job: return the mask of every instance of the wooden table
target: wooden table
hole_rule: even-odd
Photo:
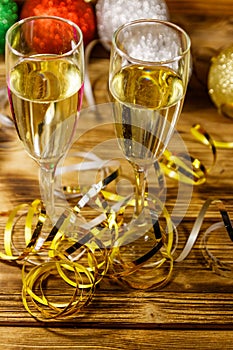
[[[74,320],[44,323],[36,321],[23,307],[21,295],[22,283],[21,269],[11,263],[0,262],[0,348],[8,350],[27,349],[133,349],[233,349],[233,274],[228,278],[218,275],[206,266],[200,246],[204,231],[213,224],[222,221],[218,209],[213,205],[207,212],[196,243],[185,261],[175,263],[171,280],[165,287],[154,291],[127,290],[117,287],[115,283],[110,284],[100,283],[91,304]],[[211,150],[194,138],[190,131],[193,124],[200,123],[214,139],[221,141],[232,141],[233,121],[219,115],[209,98],[206,87],[206,76],[210,57],[214,51],[231,43],[232,33],[232,1],[208,2],[208,6],[200,1],[186,1],[185,7],[183,1],[170,1],[168,3],[172,15],[172,19],[186,28],[192,38],[194,68],[182,114],[177,129],[185,142],[191,155],[201,160],[207,167],[211,165],[212,159]],[[12,210],[19,203],[29,203],[40,196],[37,167],[19,144],[13,128],[9,139],[14,141],[12,145],[8,143],[9,148],[0,151],[1,170],[0,175],[0,211]],[[206,183],[192,188],[192,195],[185,215],[178,227],[179,242],[176,254],[181,252],[189,236],[195,221],[204,202],[209,198],[221,199],[225,205],[230,216],[233,217],[233,180],[232,149],[217,150],[217,162],[208,174]],[[108,52],[104,56],[91,58],[89,66],[90,77],[95,94],[97,104],[109,102],[107,92]],[[212,248],[217,257],[233,266],[232,254],[233,244],[224,229],[213,233]],[[176,200],[177,181],[166,178],[168,189],[166,205],[170,211]],[[85,151],[93,139],[89,137],[78,145]],[[101,142],[106,136],[106,129],[93,136]],[[1,69],[1,84],[4,85],[4,62],[2,58]],[[1,219],[1,248],[3,239],[3,223]],[[4,144],[5,136],[1,136],[1,143]],[[88,105],[85,100],[83,109]]]

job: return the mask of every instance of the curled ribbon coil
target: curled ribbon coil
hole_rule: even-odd
[[[207,168],[202,164],[200,160],[192,156],[183,153],[173,154],[167,150],[165,151],[161,160],[160,164],[164,173],[169,177],[178,181],[189,184],[196,185],[200,185],[206,182],[207,176],[210,171],[216,162],[217,156],[217,148],[225,146],[225,148],[229,148],[231,145],[228,143],[222,143],[214,141],[204,128],[197,124],[191,128],[191,132],[196,139],[203,144],[211,149],[213,158],[211,167]]]
[[[91,300],[94,294],[95,282],[94,277],[87,268],[85,268],[81,263],[71,261],[65,257],[63,258],[58,254],[61,259],[42,263],[31,268],[27,274],[26,269],[24,264],[22,277],[23,283],[22,296],[23,304],[28,312],[39,320],[46,321],[53,319],[58,320],[62,320],[75,317]],[[58,291],[58,284],[61,289],[62,282],[65,282],[63,297],[65,294],[64,300],[60,301],[62,295],[58,294],[57,297],[58,301],[50,301],[46,294],[46,290],[48,279],[51,281],[53,277],[59,281],[56,286]],[[71,293],[67,291],[67,286],[71,288]],[[73,275],[72,280],[70,275]],[[53,286],[53,292],[55,289]],[[68,301],[66,300],[68,295]]]
[[[195,185],[200,185],[206,182],[207,177],[209,173],[216,163],[217,159],[217,149],[233,149],[233,142],[226,142],[218,141],[214,140],[206,130],[199,124],[194,124],[190,130],[192,135],[201,143],[206,146],[210,148],[212,155],[212,163],[210,167],[206,168],[202,162],[198,159],[192,156],[188,156],[187,154],[177,153],[179,154],[173,154],[167,150],[165,151],[161,160],[160,165],[165,175],[171,178],[184,183]]]
[[[52,227],[41,200],[37,199],[30,204],[21,204],[11,211],[6,222],[4,233],[4,252],[0,252],[0,260],[15,261],[22,264],[22,278],[23,282],[22,297],[24,306],[31,315],[39,320],[46,321],[56,320],[60,321],[76,317],[90,302],[94,295],[96,286],[105,278],[116,281],[131,288],[148,289],[155,289],[163,286],[170,280],[174,264],[183,261],[190,253],[199,235],[205,215],[210,205],[215,205],[222,216],[222,222],[212,225],[205,233],[202,240],[202,248],[204,259],[211,268],[221,274],[226,275],[226,271],[231,271],[229,267],[221,263],[208,248],[208,238],[212,232],[223,226],[226,230],[231,241],[233,241],[233,228],[230,218],[222,201],[214,199],[208,199],[204,204],[194,224],[187,241],[181,253],[177,257],[178,232],[166,208],[157,197],[153,198],[147,197],[145,209],[145,214],[149,221],[148,230],[144,227],[141,233],[136,221],[125,224],[127,210],[135,205],[132,195],[122,197],[108,190],[108,186],[120,177],[120,168],[116,167],[115,171],[102,171],[103,179],[89,187],[83,194],[78,187],[64,186],[64,192],[74,200],[77,196],[78,200],[71,209],[64,209]],[[185,155],[173,155],[166,151],[160,165],[165,174],[179,181],[199,185],[205,181],[210,168],[206,170],[202,164],[196,159],[192,158],[192,169],[187,166]],[[216,161],[216,148],[230,148],[231,144],[219,143],[213,140],[201,126],[197,125],[192,128],[192,133],[201,142],[212,149],[213,157],[213,166]],[[22,220],[24,228],[24,244],[22,249],[16,247],[15,237],[17,225],[22,225]],[[83,216],[82,210],[89,205],[96,208],[98,215],[88,221]],[[64,296],[56,295],[52,301],[49,292],[52,284],[54,292],[62,283],[64,287]]]

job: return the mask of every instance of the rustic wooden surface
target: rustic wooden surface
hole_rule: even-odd
[[[58,324],[54,322],[43,324],[33,319],[22,306],[21,292],[22,283],[20,269],[10,263],[0,262],[0,349],[12,350],[25,349],[128,349],[132,350],[141,349],[233,349],[233,279],[220,276],[207,268],[202,257],[199,238],[190,254],[183,262],[175,264],[171,282],[165,287],[154,292],[127,291],[113,285],[100,285],[92,302],[82,314],[73,321]],[[172,19],[186,28],[192,38],[194,70],[190,83],[184,108],[178,125],[178,129],[191,154],[201,159],[207,166],[211,164],[211,151],[199,143],[190,133],[191,126],[195,123],[201,123],[215,140],[232,141],[233,129],[232,121],[220,116],[208,97],[206,89],[206,78],[210,56],[220,48],[229,44],[229,38],[232,34],[232,22],[228,16],[232,15],[232,1],[207,1],[187,1],[171,1],[167,2],[172,13]],[[7,143],[9,149],[0,150],[1,170],[0,175],[0,211],[10,210],[20,203],[28,203],[40,196],[37,167],[19,144],[13,129],[7,137],[12,143]],[[209,174],[205,184],[194,187],[191,200],[188,204],[187,213],[178,228],[179,236],[178,253],[182,250],[202,205],[208,197],[223,199],[231,218],[233,214],[232,150],[217,150],[217,164]],[[108,102],[107,86],[108,58],[92,58],[89,66],[91,79],[97,104]],[[215,234],[216,238],[213,246],[217,255],[223,260],[232,264],[232,244],[223,231]],[[213,223],[220,221],[220,216],[216,208],[212,207],[208,211],[201,229],[201,233]],[[166,205],[170,208],[174,204],[177,183],[168,179],[168,196]],[[4,86],[4,59],[0,64],[1,85]],[[1,133],[1,144],[6,146],[5,137]],[[1,224],[0,240],[3,240],[3,225]],[[101,141],[101,131],[98,135],[98,141]],[[84,140],[82,146],[86,147]],[[88,142],[93,142],[89,137]]]

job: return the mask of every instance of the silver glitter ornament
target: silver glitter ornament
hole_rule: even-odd
[[[104,47],[108,50],[110,50],[113,32],[121,25],[133,20],[145,18],[164,20],[169,20],[169,14],[167,6],[165,0],[133,0],[129,1],[121,0],[98,0],[96,5],[97,27],[99,37]]]

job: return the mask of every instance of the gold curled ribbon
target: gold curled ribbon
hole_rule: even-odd
[[[173,261],[171,251],[174,244],[173,234],[174,228],[169,215],[166,209],[158,198],[155,200],[147,199],[146,206],[151,222],[147,226],[142,228],[144,231],[139,240],[134,239],[131,244],[126,241],[138,235],[139,227],[136,221],[133,220],[131,224],[123,225],[124,221],[122,216],[128,206],[134,207],[134,200],[131,195],[126,198],[105,190],[101,190],[103,197],[99,202],[106,213],[106,228],[111,231],[105,240],[106,247],[112,247],[109,251],[109,268],[104,277],[116,280],[122,284],[127,285],[133,288],[148,289],[154,289],[166,284],[170,278],[173,266]],[[126,259],[125,250],[130,250],[131,245],[140,247],[143,243],[144,237],[150,234],[152,239],[146,252],[139,252],[139,255],[130,261]],[[167,232],[163,231],[158,219],[158,210],[162,212],[165,218]],[[154,270],[160,269],[162,265],[166,265],[166,272],[155,278]],[[147,269],[153,271],[151,280],[148,279],[148,273],[144,273]],[[108,201],[114,202],[111,206]],[[98,233],[100,234],[105,230],[104,229]]]
[[[47,218],[42,202],[38,199],[29,204],[22,204],[13,209],[8,218],[4,233],[4,245],[5,253],[0,253],[0,260],[24,261],[22,272],[23,284],[22,294],[24,306],[31,315],[41,320],[62,320],[76,316],[92,299],[96,286],[104,277],[116,280],[132,288],[153,289],[164,286],[170,279],[172,273],[174,262],[179,263],[188,256],[199,234],[206,212],[211,204],[216,204],[222,216],[223,224],[233,242],[233,230],[229,216],[222,202],[218,200],[208,199],[204,204],[197,218],[184,248],[178,257],[174,259],[177,243],[174,239],[177,233],[167,210],[158,199],[147,198],[145,209],[149,214],[151,221],[150,229],[130,246],[129,242],[130,238],[138,229],[137,224],[125,229],[123,215],[128,206],[133,206],[134,202],[130,196],[125,198],[107,191],[107,186],[119,176],[120,169],[116,169],[96,184],[92,185],[83,195],[79,194],[80,198],[72,210],[65,209],[47,235],[44,231],[44,224]],[[204,174],[206,170],[196,161],[192,161],[192,170],[187,165],[185,155],[172,155],[165,151],[163,167],[170,170],[167,174],[176,178],[180,181],[186,181],[191,182],[194,176],[196,184],[200,184],[205,178]],[[69,301],[50,301],[45,287],[51,278],[59,279],[72,290]],[[82,209],[93,202],[100,209],[101,213],[93,219],[80,225],[77,231],[68,232],[70,223],[76,215],[82,215]],[[18,252],[14,244],[14,234],[18,219],[25,216],[25,227],[24,231],[25,247],[22,252]],[[214,156],[213,164],[216,160],[216,143],[197,125],[194,130],[195,138],[200,136],[200,141],[211,148]],[[206,231],[203,242],[205,254],[205,259],[211,261],[210,265],[215,266],[217,271],[221,271],[221,265],[207,247],[207,237],[215,228],[215,226]],[[141,244],[149,242],[147,251],[138,250],[137,254],[128,259],[130,249],[135,249],[137,243]],[[157,211],[163,213],[158,219]],[[36,223],[33,229],[33,223],[36,218]]]
[[[147,198],[146,206],[150,216],[151,222],[145,230],[145,234],[140,234],[140,225],[137,224],[137,220],[132,220],[132,228],[129,223],[126,228],[123,225],[118,231],[118,235],[114,241],[114,246],[109,257],[110,259],[110,267],[107,276],[131,288],[151,290],[159,288],[163,286],[170,280],[173,267],[172,249],[174,244],[174,227],[170,217],[166,209],[158,199],[154,200]],[[163,228],[157,214],[156,204],[162,212],[165,219],[166,232]],[[135,237],[139,235],[138,239],[134,239],[132,243],[128,243],[132,237]],[[129,251],[133,248],[134,251],[129,260]],[[144,250],[140,248],[147,246],[147,251]],[[133,205],[129,201],[128,205]],[[141,227],[143,232],[145,228]]]
[[[165,150],[162,159],[160,163],[162,169],[165,175],[171,178],[183,183],[195,185],[199,185],[203,184],[206,180],[207,172],[203,164],[196,158],[186,155],[188,154],[178,153],[176,156],[167,150]]]
[[[213,139],[212,138],[200,124],[196,124],[191,128],[191,132],[196,138],[198,140],[202,143],[206,145],[211,147],[216,161],[216,149],[232,149],[233,147],[233,142],[227,142],[217,141]],[[215,148],[215,152],[214,150]]]
[[[37,266],[33,266],[26,274],[26,264],[24,264],[22,272],[23,287],[22,290],[22,298],[24,306],[31,315],[39,320],[45,321],[56,320],[61,320],[73,318],[91,301],[94,293],[95,285],[92,274],[83,265],[78,262],[73,262],[64,257],[59,254],[60,258],[59,260],[45,262]],[[58,301],[50,301],[47,295],[46,286],[49,278],[51,281],[51,277],[58,279],[56,287],[58,291],[63,281],[64,283],[64,295],[68,296],[68,301],[66,301],[67,297],[62,300],[61,295],[57,296]],[[83,288],[83,284],[88,284],[91,288]],[[55,287],[53,287],[53,293],[57,292],[56,291]],[[72,287],[70,292],[68,287]],[[72,273],[73,278],[69,277]]]
[[[23,279],[23,287],[22,294],[24,306],[31,315],[41,320],[61,319],[75,317],[77,311],[88,304],[92,297],[97,283],[99,283],[104,276],[108,268],[108,251],[97,236],[104,229],[104,225],[99,229],[92,224],[92,230],[90,225],[80,227],[80,231],[74,234],[68,235],[67,228],[75,215],[80,215],[81,211],[92,199],[97,198],[99,193],[110,183],[117,178],[119,170],[118,168],[96,184],[92,185],[89,190],[85,193],[74,207],[72,211],[66,209],[60,216],[55,224],[49,232],[45,234],[43,225],[47,219],[45,209],[39,199],[33,201],[30,205],[26,204],[19,205],[11,211],[7,221],[4,233],[4,245],[5,253],[0,252],[0,259],[11,261],[23,261],[22,277]],[[50,278],[55,276],[59,278],[74,289],[70,301],[61,304],[48,301],[43,286]],[[25,247],[21,253],[14,247],[13,240],[16,223],[22,216],[26,216],[24,228],[25,242]],[[98,222],[109,221],[109,212],[102,215]],[[37,222],[33,230],[33,223],[36,216]],[[75,278],[69,278],[72,272]],[[77,300],[78,292],[82,292]],[[30,267],[28,274],[25,270]],[[38,290],[40,295],[35,292]],[[35,310],[32,310],[32,304]],[[84,294],[87,295],[84,299]]]
[[[198,159],[185,153],[181,153],[173,154],[166,149],[161,160],[160,164],[163,170],[164,174],[171,178],[184,183],[195,185],[200,185],[207,181],[207,175],[215,164],[217,159],[216,142],[212,138],[201,125],[197,124],[190,129],[193,136],[200,142],[211,149],[213,158],[211,167],[206,168],[202,162]]]
[[[195,185],[201,185],[206,181],[208,174],[215,165],[217,160],[217,149],[233,149],[233,142],[226,142],[218,141],[214,140],[208,132],[199,124],[194,124],[190,130],[191,134],[195,137],[197,141],[210,148],[212,155],[212,163],[210,167],[205,167],[203,163],[198,159],[192,156],[182,153],[173,154],[166,149],[161,160],[160,165],[165,175],[171,178],[184,183]]]
[[[41,232],[42,227],[46,217],[46,212],[40,199],[36,199],[30,205],[26,204],[22,204],[13,209],[10,214],[6,223],[4,233],[4,245],[5,253],[0,252],[0,259],[4,260],[13,261],[23,260],[33,249],[35,243]],[[25,228],[24,232],[25,236],[25,243],[26,247],[21,253],[16,250],[13,243],[14,241],[13,237],[14,235],[14,225],[18,215],[23,209],[23,213],[18,216],[26,215],[25,224]],[[32,220],[35,215],[39,217],[35,228],[32,233]]]

